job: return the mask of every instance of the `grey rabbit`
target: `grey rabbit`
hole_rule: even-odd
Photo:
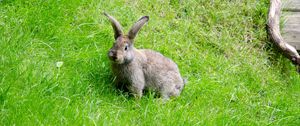
[[[114,35],[115,41],[112,48],[108,51],[108,56],[111,62],[112,71],[116,78],[116,83],[124,85],[128,88],[129,92],[132,93],[135,98],[140,99],[142,96],[144,89],[148,89],[153,90],[159,93],[162,98],[167,100],[171,97],[179,96],[186,82],[181,76],[178,68],[176,64],[170,59],[165,57],[161,54],[157,52],[147,49],[136,49],[134,46],[134,39],[141,28],[149,19],[149,16],[143,16],[132,26],[127,35],[123,33],[122,28],[120,24],[115,18],[104,12],[104,14],[110,21],[112,25],[114,31]]]

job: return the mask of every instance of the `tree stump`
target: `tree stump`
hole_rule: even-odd
[[[294,46],[291,45],[285,41],[281,35],[280,30],[280,24],[281,6],[281,0],[270,0],[270,6],[268,15],[268,19],[267,26],[268,34],[273,42],[279,47],[287,57],[288,58],[297,66],[299,73],[300,63],[300,56]]]

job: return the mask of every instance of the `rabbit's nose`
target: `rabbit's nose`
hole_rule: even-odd
[[[109,57],[111,57],[111,59],[115,61],[117,58],[116,54],[114,52],[110,51],[109,53]]]
[[[116,56],[113,56],[111,57],[114,61],[118,58]]]
[[[115,54],[111,51],[109,51],[109,55],[108,53],[109,57],[113,57],[114,55]]]

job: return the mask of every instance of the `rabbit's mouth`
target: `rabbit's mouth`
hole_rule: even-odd
[[[118,64],[123,64],[124,63],[123,60],[115,60],[114,62]]]
[[[119,59],[111,57],[109,57],[112,62],[118,64],[123,64],[124,62],[124,60],[123,59]]]

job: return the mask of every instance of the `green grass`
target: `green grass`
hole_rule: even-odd
[[[265,28],[268,8],[268,0],[184,0],[180,2],[173,0],[134,1],[128,0],[113,1],[101,0],[0,0],[0,125],[142,125],[295,125],[300,125],[300,77],[295,68],[268,40]],[[150,15],[149,23],[142,29],[137,37],[135,45],[138,48],[149,48],[160,52],[166,56],[171,58],[178,64],[182,75],[190,80],[180,97],[171,100],[163,105],[151,92],[144,95],[142,99],[137,101],[115,90],[112,84],[114,78],[111,73],[107,53],[113,42],[113,32],[109,21],[101,13],[105,11],[118,19],[127,31],[138,18],[144,15]],[[56,62],[63,62],[62,67],[56,67]]]

